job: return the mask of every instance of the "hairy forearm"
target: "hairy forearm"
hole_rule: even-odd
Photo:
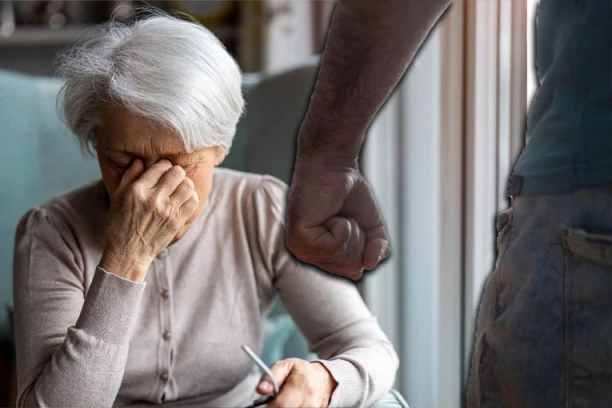
[[[298,157],[327,156],[353,160],[357,158],[368,126],[410,64],[419,48],[451,0],[339,0],[332,20],[317,82],[306,118],[300,131],[298,147]]]

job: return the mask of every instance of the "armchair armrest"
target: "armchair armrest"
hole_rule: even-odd
[[[372,405],[371,408],[409,408],[408,404],[399,392],[395,390],[392,390],[386,394]]]

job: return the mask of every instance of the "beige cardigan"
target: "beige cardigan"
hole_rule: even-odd
[[[71,192],[25,214],[17,229],[14,262],[14,290],[19,406],[105,407],[141,405],[235,407],[246,405],[256,398],[254,390],[259,377],[251,360],[239,348],[245,343],[258,352],[262,348],[263,322],[277,293],[318,357],[339,383],[331,399],[332,406],[366,406],[382,396],[392,385],[398,364],[396,353],[352,284],[296,262],[284,245],[284,207],[287,187],[275,178],[216,169],[213,190],[201,214],[184,237],[161,253],[150,267],[145,283],[134,283],[97,268],[103,249],[103,229],[108,200],[101,182]]]

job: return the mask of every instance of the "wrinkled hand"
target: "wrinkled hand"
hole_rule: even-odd
[[[291,408],[305,408],[328,407],[332,395],[337,385],[336,381],[322,364],[317,362],[312,363],[296,358],[290,358],[276,363],[270,366],[281,392],[266,406],[268,408],[278,408],[282,407]],[[257,387],[257,392],[263,395],[267,395],[273,393],[273,387],[268,377],[265,373]]]
[[[107,217],[105,250],[99,266],[128,280],[143,281],[152,259],[169,244],[197,208],[199,199],[192,180],[187,177],[184,169],[179,166],[173,166],[168,160],[162,160],[153,165],[145,171],[141,160],[136,159],[124,174],[118,188],[110,198],[111,203]]]
[[[315,265],[331,273],[353,279],[360,279],[364,269],[373,269],[390,254],[390,247],[386,231],[372,192],[359,170],[356,162],[332,163],[323,160],[298,158],[295,168],[289,198],[289,204],[287,214],[287,247],[298,259]]]

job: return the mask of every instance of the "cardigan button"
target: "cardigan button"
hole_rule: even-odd
[[[168,381],[169,377],[168,373],[166,372],[165,372],[160,375],[160,379],[165,382],[166,381]]]

